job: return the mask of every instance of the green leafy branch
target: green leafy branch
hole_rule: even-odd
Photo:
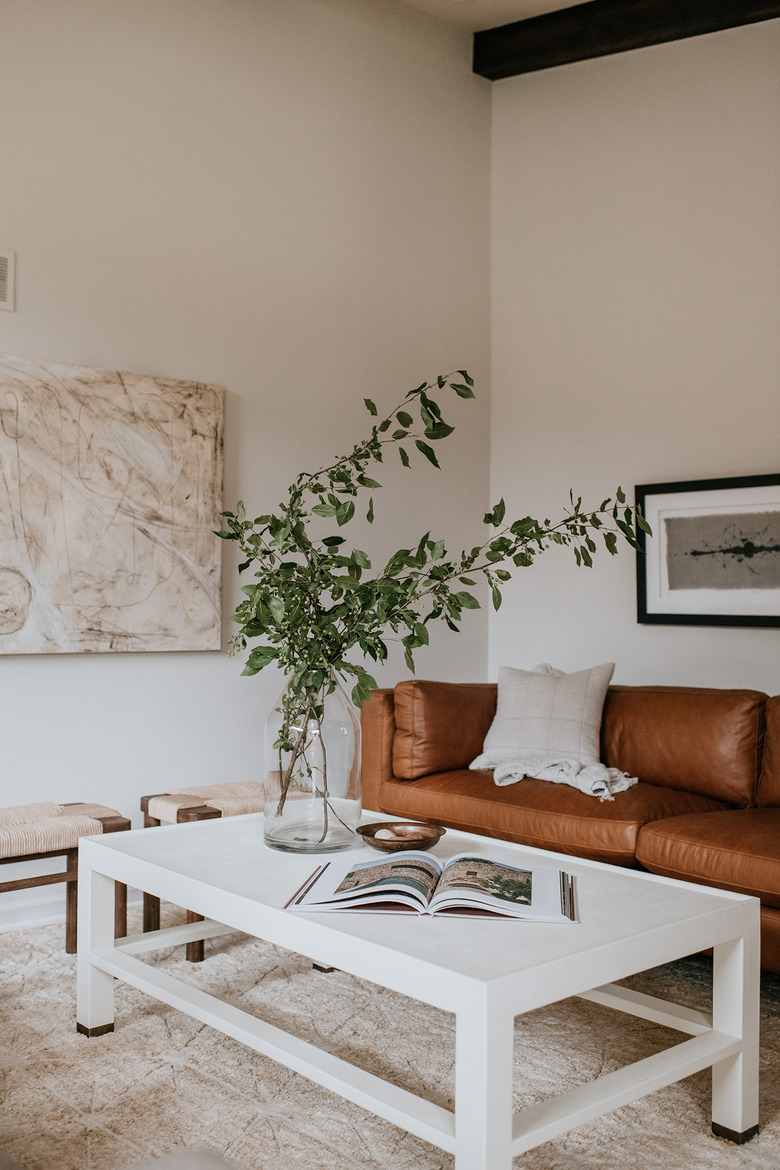
[[[429,643],[428,624],[440,620],[456,631],[464,611],[481,607],[472,590],[481,578],[488,584],[494,609],[501,605],[502,587],[511,577],[511,568],[527,567],[552,544],[571,547],[578,565],[591,568],[599,541],[614,556],[622,539],[637,548],[636,527],[650,531],[639,509],[628,506],[622,489],[590,511],[570,492],[570,506],[562,520],[508,519],[503,498],[483,518],[491,533],[483,543],[450,557],[443,541],[424,534],[414,547],[396,550],[378,574],[369,577],[373,565],[364,550],[349,547],[341,531],[355,516],[359,496],[368,494],[366,520],[374,523],[374,494],[382,485],[367,472],[373,464],[381,464],[392,447],[406,468],[417,454],[439,469],[433,444],[447,438],[455,429],[445,421],[439,401],[443,391],[468,400],[474,397],[473,380],[464,369],[416,387],[382,420],[373,400],[363,399],[374,422],[368,437],[354,446],[350,453],[314,473],[299,473],[276,512],[249,519],[241,501],[234,512],[222,512],[227,526],[216,535],[237,542],[243,557],[239,572],[254,568],[254,581],[242,587],[244,595],[233,616],[240,629],[231,642],[233,652],[244,650],[256,638],[264,641],[251,649],[243,673],[252,676],[274,661],[302,695],[302,705],[317,719],[334,674],[353,678],[352,699],[358,706],[377,684],[365,668],[347,657],[356,648],[375,663],[387,660],[389,640],[401,640],[409,669],[414,670],[414,650]],[[336,531],[316,534],[326,520],[335,522]]]

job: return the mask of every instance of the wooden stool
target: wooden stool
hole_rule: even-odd
[[[0,865],[62,856],[66,858],[66,869],[62,872],[17,879],[0,883],[0,893],[66,881],[66,952],[73,955],[77,950],[77,915],[78,841],[82,837],[131,829],[130,821],[114,809],[95,804],[73,803],[63,805],[44,802],[0,809]],[[122,938],[127,934],[127,886],[115,883],[115,935]]]
[[[140,804],[145,827],[155,827],[163,824],[184,823],[264,811],[264,786],[257,782],[236,782],[168,790],[163,793],[142,797]],[[143,893],[143,932],[160,929],[160,898]],[[198,940],[186,944],[186,956],[189,961],[196,962],[202,961],[204,956],[204,941]],[[186,922],[202,921],[202,916],[187,910]]]

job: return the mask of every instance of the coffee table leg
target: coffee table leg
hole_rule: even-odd
[[[760,987],[758,914],[744,937],[715,946],[713,961],[713,1028],[731,1035],[741,1036],[743,1040],[742,1052],[714,1065],[712,1071],[712,1130],[716,1135],[741,1144],[749,1140],[758,1132],[758,1056]]]
[[[456,1014],[456,1033],[455,1170],[511,1170],[512,1113],[512,1068],[514,1019],[512,1015],[498,1010],[486,1001],[470,1005]]]
[[[80,850],[78,926],[77,991],[77,1030],[88,1036],[96,1036],[114,1030],[114,978],[93,965],[91,955],[93,951],[113,949],[114,939],[114,881],[84,865],[84,850]]]

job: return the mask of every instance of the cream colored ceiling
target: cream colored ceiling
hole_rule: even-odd
[[[400,2],[470,30],[475,31],[494,27],[572,6],[582,0],[400,0]]]

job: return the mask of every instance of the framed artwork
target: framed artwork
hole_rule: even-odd
[[[221,543],[213,532],[219,525],[222,490],[223,391],[221,386],[0,356],[0,654],[220,650]]]
[[[652,538],[640,532],[640,550],[637,555],[637,606],[639,623],[719,626],[780,627],[780,475],[752,476],[642,485],[635,488],[636,500],[653,531]]]

